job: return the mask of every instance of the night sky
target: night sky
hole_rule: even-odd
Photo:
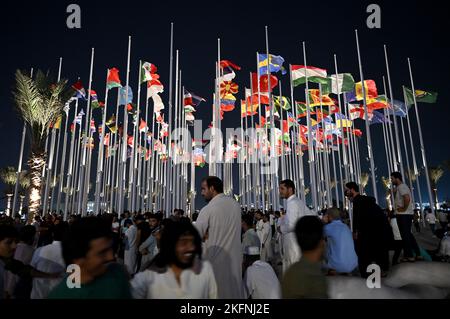
[[[163,1],[122,1],[118,3],[107,1],[41,1],[31,2],[19,1],[2,2],[0,25],[2,40],[0,100],[0,143],[2,147],[0,167],[16,166],[19,156],[22,122],[14,108],[11,91],[14,84],[15,69],[28,70],[32,67],[57,72],[59,57],[63,57],[62,76],[73,83],[80,77],[87,90],[91,47],[95,48],[93,88],[103,101],[105,92],[105,76],[107,68],[116,67],[121,71],[122,84],[125,80],[128,35],[132,36],[130,85],[136,95],[139,59],[156,64],[164,86],[163,101],[168,99],[170,21],[175,23],[174,48],[180,50],[180,66],[182,70],[183,82],[187,89],[209,100],[197,108],[196,118],[204,120],[205,129],[211,120],[211,98],[214,88],[215,64],[217,56],[217,37],[221,38],[221,58],[231,60],[242,67],[235,80],[241,86],[237,99],[243,98],[244,86],[249,86],[249,72],[256,69],[256,51],[265,52],[265,25],[269,26],[270,52],[284,57],[287,64],[303,64],[301,42],[306,40],[308,64],[329,70],[329,74],[334,73],[333,53],[338,55],[339,73],[350,72],[358,82],[359,74],[354,29],[358,28],[365,79],[375,79],[380,95],[383,91],[382,76],[386,74],[383,49],[383,44],[387,44],[390,61],[390,67],[395,99],[402,99],[401,85],[410,85],[406,57],[411,57],[416,89],[439,92],[437,104],[419,104],[428,163],[432,166],[450,158],[450,145],[448,139],[449,98],[450,48],[448,37],[450,11],[445,6],[426,4],[422,1],[376,1],[381,7],[381,29],[368,29],[366,25],[366,6],[374,1],[270,1],[193,1],[185,2]],[[371,126],[378,178],[388,176],[381,125]],[[68,29],[66,8],[71,2],[81,5],[81,29]],[[222,127],[238,127],[240,123],[240,112],[238,106],[235,111],[226,114]],[[446,172],[439,185],[439,199],[447,199],[450,189],[450,173]],[[360,142],[363,171],[368,171],[364,135]],[[420,164],[420,147],[415,123],[413,127],[416,156]],[[209,172],[206,166],[197,170],[197,181]],[[289,79],[287,75],[280,78],[286,93]],[[296,100],[305,100],[298,88],[295,94]],[[203,200],[198,195],[197,209],[204,205]],[[422,184],[423,197],[427,198],[424,178]],[[364,130],[364,121],[357,121],[357,127]],[[4,198],[0,203],[0,209],[5,206]],[[379,194],[383,189],[379,181]],[[0,183],[0,192],[5,188]],[[100,111],[94,117],[100,118]],[[109,108],[108,117],[113,111]]]

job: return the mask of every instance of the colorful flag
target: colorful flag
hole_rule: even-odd
[[[75,123],[79,125],[81,125],[82,121],[82,119],[85,114],[82,108],[79,113],[75,118]]]
[[[253,104],[249,103],[248,106],[249,106],[247,111],[247,107],[246,102],[245,100],[241,100],[241,117],[252,116],[257,114],[258,106],[258,104],[257,103]]]
[[[306,103],[302,102],[296,102],[297,112],[297,117],[299,118],[308,116],[307,115],[307,107]],[[309,109],[312,115],[313,113],[314,115],[314,106],[313,108],[310,104]]]
[[[157,70],[157,68],[155,65],[148,62],[144,62],[142,65],[141,78],[141,83],[152,80],[160,79],[158,74],[156,74]]]
[[[438,93],[434,92],[429,92],[421,90],[416,89],[415,92],[416,102],[419,103],[419,102],[426,103],[436,103]],[[409,105],[414,104],[414,99],[413,95],[412,90],[406,87],[404,87],[403,86],[406,97],[406,103]]]
[[[374,111],[368,115],[370,115],[369,125],[385,123],[389,122],[385,115],[383,113],[376,111]]]
[[[74,84],[73,83],[72,87],[76,92],[75,96],[76,98],[80,98],[83,100],[87,100],[86,97],[86,92],[81,82],[81,80],[79,80]]]
[[[336,128],[344,128],[342,127],[348,128],[353,126],[353,122],[347,118],[344,114],[338,113],[336,113],[335,116]]]
[[[349,117],[351,120],[360,119],[365,119],[365,115],[364,108],[359,106],[360,105],[350,104],[349,102],[348,106],[349,112]]]
[[[334,74],[330,76],[331,82],[331,92],[335,94],[341,94],[341,93],[353,91],[355,86],[355,82],[353,76],[349,73],[343,73],[341,74],[337,74],[339,75]]]
[[[108,134],[105,134],[104,140],[104,144],[105,146],[109,146],[110,137],[110,133],[106,133]]]
[[[410,106],[400,101],[396,100],[394,100],[393,107],[395,116],[403,117],[407,117],[406,116],[409,110]],[[388,104],[389,108],[392,109],[392,107],[391,103]]]
[[[378,95],[378,94],[375,82],[372,80],[365,80],[364,82],[364,86],[366,95],[366,99],[375,99]],[[355,84],[356,99],[359,100],[363,100],[362,83],[363,82],[359,82]]]
[[[273,73],[281,71],[283,75],[287,73],[283,66],[284,61],[285,61],[283,57],[270,54],[268,60],[267,55],[268,54],[259,54],[258,52],[258,63],[259,73],[260,75],[267,74],[268,72],[268,65],[269,67],[269,73]]]
[[[237,94],[238,92],[238,86],[236,83],[229,81],[225,81],[220,84],[220,94],[221,98],[224,98],[226,95],[231,94]]]
[[[162,83],[157,79],[155,79],[147,82],[147,98],[153,97],[153,96],[163,92],[164,91],[164,87]]]
[[[184,90],[184,105],[198,106],[201,102],[205,102],[206,100],[203,98],[193,93],[189,92],[185,89]]]
[[[238,66],[232,62],[228,60],[221,60],[220,62],[220,66],[223,70],[224,69],[228,67],[232,67],[230,68],[237,70],[241,70],[241,67]]]
[[[225,96],[223,97],[225,98],[221,99],[221,105],[220,107],[223,112],[229,112],[234,110],[236,99],[232,94],[229,94]]]
[[[269,99],[267,95],[263,93],[259,94],[257,93],[250,96],[247,99],[248,106],[249,105],[253,105],[252,109],[256,104],[256,108],[258,107],[259,103],[262,104],[270,104]]]
[[[92,109],[96,109],[99,108],[104,107],[104,103],[99,101],[98,98],[97,94],[94,90],[90,90],[91,99],[91,103]]]
[[[94,119],[91,119],[90,125],[90,129],[91,133],[92,133],[96,132],[96,128]]]
[[[126,104],[132,103],[133,98],[133,94],[132,90],[130,86],[128,86],[128,97],[127,94],[127,87],[120,87],[119,90],[119,105],[128,105]]]
[[[108,70],[107,81],[107,88],[110,89],[117,87],[122,87],[121,82],[119,76],[119,70],[115,68],[113,68]]]
[[[324,106],[334,105],[336,103],[326,94],[322,94],[322,96],[320,96],[320,90],[316,89],[310,89],[309,92],[309,99],[310,105],[311,107],[323,105]]]
[[[108,125],[115,124],[116,120],[114,113],[106,122],[105,124],[108,126]]]
[[[280,107],[284,110],[289,110],[291,109],[290,100],[286,97],[282,96],[281,99],[279,96],[275,96],[273,97],[274,105],[275,107],[280,108]]]
[[[304,65],[291,65],[292,73],[292,78],[293,86],[297,86],[301,84],[306,84],[306,78],[308,78],[308,81],[311,82],[323,84],[328,84],[330,80],[327,77],[327,72],[325,69],[321,69],[316,67],[310,66],[305,67]]]
[[[164,105],[161,98],[158,94],[154,94],[152,97],[152,98],[154,105],[154,112],[157,113],[162,112],[160,111],[164,109]]]
[[[259,83],[259,89],[258,86],[258,81],[257,74],[255,73],[251,73],[252,79],[252,88],[254,93],[260,92],[262,93],[269,92],[269,76],[266,74],[260,76]],[[278,80],[276,76],[272,75],[270,75],[270,88],[271,86],[270,92],[277,86],[278,82]]]

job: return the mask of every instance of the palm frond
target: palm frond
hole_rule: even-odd
[[[428,168],[429,172],[429,177],[433,188],[436,188],[436,186],[438,182],[441,178],[443,176],[444,172],[443,168],[440,166],[436,166],[438,167],[430,167]]]

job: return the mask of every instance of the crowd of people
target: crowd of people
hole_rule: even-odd
[[[345,195],[351,203],[351,212],[332,207],[317,213],[307,206],[296,194],[295,182],[288,180],[280,181],[280,197],[286,200],[282,211],[244,209],[232,198],[223,194],[223,182],[213,175],[202,181],[201,194],[208,204],[199,212],[186,217],[183,209],[177,209],[168,217],[162,212],[128,212],[82,217],[72,214],[66,222],[56,213],[35,217],[35,222],[27,226],[18,215],[14,219],[4,216],[0,221],[0,298],[30,299],[94,298],[165,298],[184,299],[222,298],[230,299],[328,298],[327,276],[357,276],[366,278],[371,274],[367,267],[375,262],[385,277],[391,267],[399,263],[412,263],[419,260],[444,259],[450,255],[450,240],[447,236],[448,220],[445,212],[439,212],[437,217],[430,211],[425,216],[433,235],[440,239],[439,247],[431,257],[418,244],[412,232],[413,223],[417,233],[420,228],[415,221],[410,189],[403,183],[401,174],[395,171],[391,176],[395,207],[393,211],[383,210],[372,197],[361,194],[358,184],[350,182],[345,185]]]

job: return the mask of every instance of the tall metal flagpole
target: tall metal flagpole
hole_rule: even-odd
[[[414,83],[411,64],[410,62],[410,58],[407,58],[410,78],[413,98],[416,115],[419,136],[421,151],[423,165],[424,167],[428,193],[429,197],[430,208],[431,208],[433,214],[435,214],[434,199],[432,195],[431,185],[430,180],[427,163],[426,156],[425,148],[423,140],[422,131],[419,113],[417,103]]]
[[[55,192],[56,185],[57,181],[57,177],[59,153],[61,136],[62,131],[65,131],[65,126],[61,131],[61,126],[58,130],[57,135],[57,144],[55,158],[55,166],[53,172],[53,176],[51,176],[51,180],[50,189],[51,190],[50,197],[50,202],[49,211],[51,212],[53,211],[53,207]]]
[[[136,204],[135,200],[136,192],[136,185],[139,179],[138,170],[138,157],[140,142],[139,144],[139,140],[140,132],[139,134],[140,116],[140,106],[141,84],[142,60],[139,61],[138,82],[138,88],[136,118],[133,129],[133,147],[131,153],[131,158],[132,156],[130,167],[131,176],[129,178],[129,193],[131,190],[131,198],[130,196],[131,204],[131,211],[134,212],[136,211]]]
[[[87,207],[81,207],[84,200],[84,193],[88,193],[88,190],[85,191],[83,185],[85,183],[81,183],[81,181],[84,181],[84,175],[86,167],[87,157],[87,149],[89,141],[90,117],[90,110],[91,94],[90,94],[92,86],[92,80],[94,57],[94,48],[92,48],[91,53],[90,73],[89,80],[89,87],[87,97],[88,95],[87,102],[87,107],[85,125],[85,130],[84,143],[82,143],[82,158],[80,172],[80,181],[79,185],[80,189],[78,201],[78,211],[79,213],[81,208],[81,212],[82,216],[85,216],[86,211]]]
[[[398,165],[396,159],[395,161],[396,155],[394,149],[394,143],[392,134],[391,123],[390,119],[391,113],[390,109],[388,107],[387,111],[386,109],[387,113],[388,122],[382,124],[385,126],[386,134],[386,142],[385,146],[387,150],[388,156],[387,160],[388,166],[389,171],[388,174],[392,173],[395,169],[396,172],[397,170]],[[383,82],[384,90],[385,94],[387,92],[385,80],[385,78],[383,75]]]
[[[114,137],[112,142],[114,151],[112,154],[112,169],[111,184],[110,207],[110,211],[113,212],[117,208],[114,203],[116,202],[118,189],[117,188],[117,178],[119,171],[118,166],[119,168],[120,154],[120,146],[119,125],[118,121],[119,115],[120,91],[118,88],[118,92],[116,106],[115,121],[114,123],[116,132],[114,133]],[[116,159],[117,156],[117,161]]]
[[[368,112],[366,96],[366,91],[362,66],[359,43],[358,35],[358,31],[355,30],[356,41],[360,75],[362,85],[363,102],[365,114],[365,122],[367,142],[368,154],[369,159],[370,163],[370,166],[372,181],[373,192],[376,202],[378,202],[378,195],[376,183],[375,172],[375,167],[372,148],[371,136],[369,124],[368,119]]]
[[[70,106],[71,100],[65,105],[64,109],[66,116],[64,127],[63,146],[61,161],[61,165],[60,169],[58,185],[58,192],[56,206],[56,210],[59,214],[60,209],[61,197],[63,191],[64,175],[65,165],[66,161],[67,143],[67,130],[70,108]],[[55,169],[55,181],[56,179],[56,167]],[[54,193],[52,191],[52,198],[54,197]]]
[[[396,116],[395,117],[394,108],[392,111],[394,115],[393,118],[395,134],[397,146],[397,156],[398,162],[402,176],[405,176],[404,171],[404,169],[402,161],[402,156],[400,146],[399,133]],[[384,47],[384,53],[385,57],[386,67],[388,82],[389,92],[391,104],[393,107],[394,103],[394,99],[392,87],[391,82],[389,67],[389,63],[387,53],[387,49],[385,44]]]
[[[53,124],[50,146],[50,153],[47,167],[46,168],[47,173],[46,176],[45,188],[44,192],[43,203],[43,214],[45,215],[47,212],[47,210],[49,202],[48,195],[49,197],[49,191],[52,173],[53,159],[55,143],[56,133],[56,129]],[[60,81],[62,66],[62,57],[60,57],[59,61],[59,65],[57,81],[58,82]]]
[[[172,110],[173,106],[172,102],[173,90],[173,44],[174,29],[174,25],[175,24],[171,23],[170,48],[169,83],[169,94],[168,109],[169,113],[168,132],[167,144],[168,150],[168,156],[166,161],[165,166],[164,184],[165,188],[163,188],[164,194],[164,200],[166,201],[164,206],[165,210],[165,216],[168,217],[171,213],[171,208],[170,191],[171,193],[170,184],[172,172],[171,166],[172,167],[171,157],[172,157],[171,137],[172,129]]]
[[[312,194],[313,204],[315,212],[319,211],[318,210],[318,205],[317,192],[315,171],[314,167],[315,159],[311,130],[311,119],[309,97],[309,91],[308,78],[306,70],[307,66],[306,59],[306,45],[303,41],[303,56],[305,71],[305,79],[306,89],[305,94],[307,114],[308,141],[308,149],[309,161],[308,159],[310,174],[310,193]]]
[[[423,214],[423,204],[421,190],[419,178],[419,171],[418,171],[416,159],[415,154],[415,150],[413,142],[411,127],[410,123],[410,119],[406,96],[405,91],[403,86],[403,93],[406,110],[406,118],[408,130],[408,133],[410,145],[412,155],[413,167],[413,173],[415,177],[417,187],[420,206],[420,212],[422,217],[423,225],[425,225],[425,220]]]
[[[124,201],[125,203],[124,194],[124,188],[126,184],[126,171],[128,136],[128,114],[127,105],[124,106],[124,118],[122,138],[122,146],[121,163],[119,171],[120,172],[119,176],[118,213],[120,217],[124,208]],[[127,104],[129,98],[129,80],[130,66],[131,44],[131,36],[129,36],[128,40],[128,53],[127,62],[126,81],[125,104]]]
[[[97,163],[97,174],[96,181],[95,200],[95,204],[94,211],[95,215],[98,215],[100,211],[100,191],[103,172],[103,155],[104,145],[105,127],[107,111],[108,101],[108,94],[109,90],[106,84],[105,97],[105,104],[103,109],[101,129],[101,137],[99,143],[99,147]],[[108,78],[108,70],[106,76]]]
[[[259,163],[259,159],[262,159],[264,156],[262,149],[263,149],[263,144],[266,145],[266,140],[260,136],[266,132],[265,128],[260,127],[257,131],[257,139],[259,143],[259,152],[260,156],[257,157],[258,163],[257,161],[258,175],[260,179],[260,183],[257,184],[261,193],[262,210],[264,211],[266,209],[265,190],[265,177],[263,173],[262,165]],[[258,104],[258,108],[260,125],[262,125],[261,120],[261,94],[260,79],[259,58],[259,54],[257,51],[257,84]],[[264,120],[266,117],[264,113]]]
[[[76,124],[75,120],[73,122],[73,132],[71,132],[71,141],[69,155],[69,159],[67,177],[65,197],[64,210],[64,216],[63,218],[65,222],[67,219],[67,215],[70,195],[72,191],[71,189],[72,185],[73,163],[74,144],[76,135]],[[74,120],[78,115],[78,99],[76,99],[75,106]],[[60,195],[63,191],[62,186],[63,179],[61,177],[60,186],[60,191],[58,197],[60,200]],[[61,168],[61,176],[64,176],[63,164]]]

